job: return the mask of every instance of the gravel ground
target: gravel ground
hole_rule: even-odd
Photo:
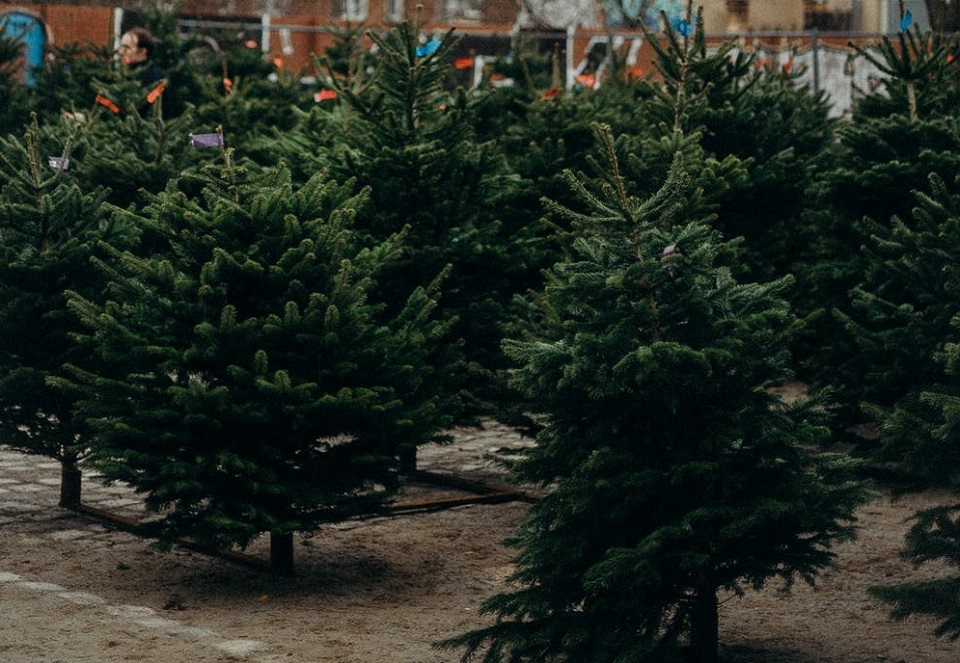
[[[506,588],[514,552],[501,543],[523,519],[530,504],[520,496],[491,504],[478,503],[331,525],[296,542],[297,575],[277,578],[257,566],[267,559],[267,542],[259,540],[244,553],[253,564],[176,547],[168,552],[157,551],[145,540],[103,520],[57,507],[59,470],[55,462],[0,448],[0,663],[108,663],[124,661],[203,663],[244,660],[265,663],[454,663],[459,655],[434,649],[433,643],[487,622],[477,611],[483,599]],[[721,612],[722,657],[733,663],[954,663],[960,660],[960,644],[932,636],[932,620],[889,621],[887,607],[866,595],[868,586],[949,573],[937,564],[914,569],[898,557],[909,516],[919,507],[949,500],[950,495],[929,492],[893,500],[882,494],[860,511],[861,534],[857,541],[838,547],[837,567],[826,572],[816,590],[800,584],[787,596],[774,587],[723,602]],[[457,430],[452,445],[421,449],[419,469],[513,491],[491,457],[502,456],[530,442],[493,424],[482,429]],[[139,499],[123,486],[105,487],[92,475],[84,479],[84,503],[134,519],[142,514]],[[400,502],[476,497],[477,493],[418,481],[405,490]]]

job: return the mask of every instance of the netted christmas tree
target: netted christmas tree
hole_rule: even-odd
[[[90,262],[99,241],[106,240],[121,248],[136,242],[137,230],[119,220],[107,220],[100,209],[109,191],[102,188],[81,188],[71,166],[73,142],[80,127],[66,120],[41,127],[35,115],[22,137],[11,135],[0,138],[0,428],[3,444],[58,459],[63,468],[60,504],[72,507],[80,502],[80,461],[89,446],[89,433],[82,420],[74,416],[74,396],[52,388],[47,379],[60,373],[65,362],[87,366],[91,358],[73,342],[71,335],[83,329],[66,307],[66,289],[91,297],[99,296],[106,282]]]
[[[144,229],[144,245],[155,249],[143,254],[107,246],[109,257],[97,262],[110,279],[109,297],[94,298],[71,292],[69,304],[89,329],[80,345],[103,361],[96,371],[73,367],[74,378],[58,385],[81,396],[79,411],[96,431],[90,459],[106,478],[131,483],[158,515],[153,532],[167,542],[185,536],[210,547],[246,546],[263,532],[271,535],[273,567],[280,572],[292,570],[292,534],[313,531],[322,523],[376,510],[398,485],[399,458],[420,444],[441,439],[451,419],[451,399],[435,376],[449,370],[447,328],[433,319],[439,277],[406,293],[404,301],[386,302],[374,296],[377,281],[398,254],[399,236],[370,245],[351,226],[367,202],[368,191],[335,182],[322,173],[295,189],[285,171],[248,171],[233,164],[229,150],[222,151],[223,163],[184,173],[139,211],[114,208],[113,214]]]
[[[648,199],[628,195],[610,132],[600,131],[608,178],[600,185],[568,176],[583,203],[579,210],[550,206],[577,231],[570,258],[553,268],[539,302],[543,322],[527,337],[508,340],[504,348],[517,364],[516,379],[544,424],[535,446],[515,465],[518,477],[550,488],[510,542],[519,552],[512,590],[490,598],[482,607],[496,622],[441,644],[466,648],[465,661],[476,655],[485,662],[614,661],[675,660],[686,646],[698,663],[717,661],[719,593],[738,594],[779,577],[788,587],[797,577],[810,581],[832,560],[831,543],[852,536],[853,510],[862,498],[861,485],[845,476],[851,465],[845,456],[819,453],[827,432],[810,402],[786,403],[768,388],[789,377],[786,331],[792,320],[785,294],[792,281],[786,277],[765,284],[736,282],[724,260],[729,255],[700,194],[685,171],[685,151],[678,152],[663,187]]]

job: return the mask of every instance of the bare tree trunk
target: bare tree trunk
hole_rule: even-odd
[[[691,636],[690,640],[692,659],[698,663],[718,663],[719,633],[718,601],[715,587],[710,587],[702,587],[695,596],[691,615]]]
[[[415,472],[417,467],[417,446],[410,444],[405,444],[400,446],[398,453],[399,466],[400,472],[406,474]]]
[[[270,533],[270,568],[272,572],[284,575],[292,575],[294,572],[293,533]]]
[[[59,506],[66,508],[75,508],[79,506],[81,501],[81,485],[82,473],[78,466],[75,458],[64,457],[61,461],[61,476]]]
[[[911,122],[918,122],[918,110],[916,94],[915,80],[906,80],[906,86],[908,98],[908,109]]]

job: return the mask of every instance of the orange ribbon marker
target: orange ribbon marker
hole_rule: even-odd
[[[119,106],[113,102],[102,95],[98,94],[95,99],[95,103],[101,105],[105,107],[117,115],[120,111]]]
[[[161,96],[165,89],[166,82],[164,80],[160,83],[147,94],[146,99],[147,103],[151,104],[155,103],[157,99]]]
[[[589,88],[593,88],[596,84],[596,80],[594,75],[588,74],[582,74],[578,76],[575,79],[585,87]]]

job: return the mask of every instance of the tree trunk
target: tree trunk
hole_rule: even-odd
[[[690,640],[692,660],[702,663],[714,663],[718,662],[719,630],[718,601],[715,587],[702,587],[695,596],[691,616],[691,635]]]
[[[81,501],[81,482],[82,474],[81,470],[77,467],[75,459],[65,458],[61,460],[61,476],[59,506],[66,508],[75,508],[79,506]]]
[[[270,568],[272,572],[284,575],[293,575],[294,569],[293,534],[289,532],[285,533],[270,533]]]
[[[399,468],[401,473],[408,474],[415,472],[417,467],[417,449],[416,445],[410,444],[405,444],[400,446],[398,452]]]

